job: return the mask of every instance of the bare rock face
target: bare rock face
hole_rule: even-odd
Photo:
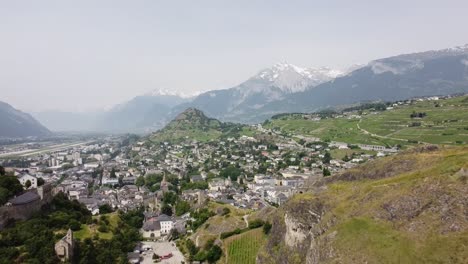
[[[304,228],[303,224],[298,222],[293,218],[289,216],[286,213],[285,218],[286,231],[284,240],[287,246],[292,247],[296,247],[302,243],[303,243],[309,234],[308,230]]]
[[[325,206],[320,200],[316,199],[307,200],[289,201],[284,212],[284,219],[276,218],[273,223],[273,227],[268,244],[265,248],[267,249],[267,254],[259,255],[257,263],[304,263],[311,264],[320,263],[324,258],[333,254],[333,250],[329,246],[328,241],[333,240],[336,232],[322,237],[319,242],[318,237],[322,236],[332,224],[332,220],[322,221],[322,218],[326,211]],[[279,252],[274,251],[279,248]],[[269,258],[274,255],[274,259]]]

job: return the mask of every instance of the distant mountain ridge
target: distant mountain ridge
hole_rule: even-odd
[[[49,130],[41,124],[30,115],[14,108],[7,103],[0,101],[0,138],[14,138],[33,137],[46,136],[52,134]]]
[[[328,107],[371,100],[391,101],[422,96],[444,95],[468,93],[468,45],[456,48],[401,55],[373,61],[364,67],[356,70],[347,75],[339,77],[331,81],[302,92],[293,94],[281,102],[283,105],[269,106],[271,109],[287,112],[292,111],[312,111]]]
[[[331,80],[345,73],[341,71],[324,67],[320,68],[303,68],[287,63],[277,63],[270,68],[264,69],[254,76],[237,86],[229,89],[210,91],[201,94],[189,102],[181,105],[173,109],[172,114],[173,115],[188,107],[195,107],[201,109],[209,115],[222,120],[237,122],[242,122],[249,121],[241,117],[244,115],[249,116],[270,103],[285,99],[289,95],[312,88],[320,84]]]
[[[189,100],[174,94],[157,94],[153,93],[150,95],[144,95],[135,97],[129,101],[114,107],[105,113],[99,118],[97,126],[98,130],[110,132],[137,132],[154,130],[163,126],[168,120],[167,118],[170,111],[173,107]]]
[[[165,89],[158,89],[145,95],[139,96],[106,112],[96,114],[94,130],[110,132],[150,132],[159,129],[186,109],[191,107],[199,109],[211,117],[224,121],[246,123],[258,123],[276,114],[292,112],[309,112],[367,101],[392,101],[422,96],[443,95],[462,93],[468,93],[468,45],[453,48],[406,54],[375,60],[363,66],[354,66],[347,70],[337,70],[324,67],[320,68],[303,68],[287,63],[278,63],[269,68],[262,70],[237,86],[227,89],[209,91],[193,96]],[[43,120],[40,116],[36,115],[39,120]]]

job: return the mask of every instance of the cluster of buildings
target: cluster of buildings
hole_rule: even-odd
[[[77,200],[86,206],[93,215],[101,214],[100,210],[105,204],[112,209],[125,211],[142,207],[146,208],[145,220],[141,232],[146,239],[157,239],[165,237],[173,230],[185,232],[187,220],[191,220],[190,213],[177,217],[161,213],[161,206],[164,193],[175,192],[181,200],[188,201],[192,209],[202,207],[207,199],[243,208],[256,210],[271,205],[281,205],[296,193],[300,192],[324,176],[324,169],[333,174],[373,158],[373,155],[357,154],[346,161],[328,156],[332,149],[348,149],[347,143],[333,142],[325,143],[316,138],[308,137],[300,137],[301,142],[266,129],[260,125],[255,127],[259,133],[254,136],[238,136],[210,142],[199,142],[188,139],[179,143],[165,142],[158,144],[143,140],[125,144],[125,137],[104,138],[97,142],[75,146],[55,152],[34,155],[22,160],[23,167],[8,168],[26,189],[35,189],[44,184],[53,185],[56,192],[62,191],[71,199]],[[154,175],[165,175],[161,182],[153,182]],[[386,150],[373,146],[361,146],[365,148],[383,152]]]

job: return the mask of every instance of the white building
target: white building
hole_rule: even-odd
[[[29,181],[31,184],[30,188],[37,188],[37,178],[34,176],[27,174],[21,174],[18,178],[18,179],[23,186],[26,187],[26,183]]]
[[[174,223],[172,219],[168,216],[164,214],[163,214],[156,218],[159,222],[160,220],[161,234],[162,235],[170,234],[168,233],[173,229],[174,225]]]
[[[151,218],[146,221],[143,225],[141,232],[143,237],[146,238],[152,238],[157,239],[161,237],[162,236],[168,235],[174,227],[174,220],[172,219],[168,216],[164,214],[161,215],[155,218]]]

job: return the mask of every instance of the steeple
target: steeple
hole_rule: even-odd
[[[161,180],[160,188],[164,194],[164,192],[168,192],[169,188],[168,183],[166,180],[166,174],[164,171],[162,182]]]
[[[166,174],[164,171],[163,176],[163,178],[161,184],[162,185],[164,183],[166,183]]]
[[[68,244],[73,245],[73,233],[71,229],[69,228],[67,232],[66,238],[65,239]]]

